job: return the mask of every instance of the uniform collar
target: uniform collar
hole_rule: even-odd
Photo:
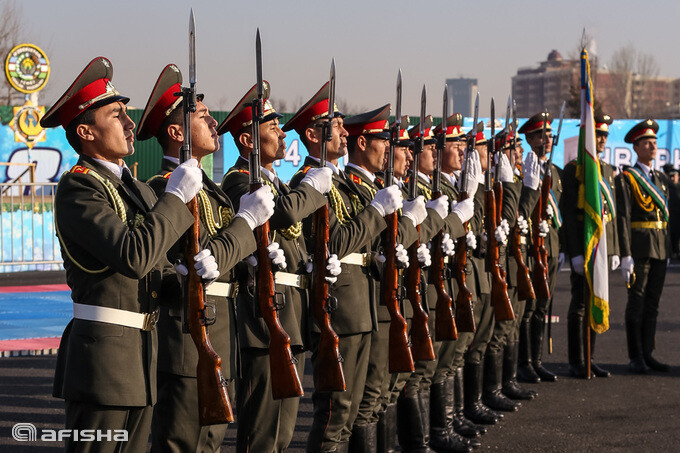
[[[340,169],[332,163],[330,161],[326,161],[326,165],[332,170],[335,175],[340,175]],[[320,159],[312,156],[308,156],[309,158],[318,163],[320,163]]]
[[[261,166],[260,167],[261,172],[274,184],[275,184],[277,183],[278,177],[275,172],[276,171],[271,171]],[[249,160],[243,157],[244,156],[239,156],[239,159],[241,159],[247,164],[249,164]]]
[[[456,177],[453,175],[442,172],[442,176],[443,176],[449,181],[451,185],[455,187],[456,181]]]
[[[651,168],[646,165],[638,161],[637,164],[643,171],[647,177],[651,179]]]
[[[120,165],[105,160],[93,158],[92,159],[103,166],[117,177],[122,180],[122,175],[125,168],[129,172],[127,165],[123,161],[123,166],[118,166]]]
[[[355,169],[365,176],[365,177],[373,183],[375,182],[375,175],[371,173],[367,170],[352,163],[348,163],[347,162],[346,167],[350,167]]]
[[[431,182],[431,178],[423,173],[419,171],[418,172],[418,176],[425,180],[428,184],[429,183]]]

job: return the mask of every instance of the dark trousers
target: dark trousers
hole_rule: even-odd
[[[494,325],[492,337],[487,348],[495,352],[502,351],[507,343],[513,341],[517,341],[518,337],[518,332],[520,320],[522,319],[525,305],[525,301],[518,301],[517,287],[508,287],[508,293],[515,316],[514,320],[496,321]]]
[[[389,372],[389,333],[390,321],[378,322],[378,330],[371,332],[370,337],[371,344],[368,364],[363,396],[361,400],[355,422],[356,425],[362,425],[377,422],[382,403],[381,396],[387,393],[390,379]]]
[[[242,377],[238,378],[236,387],[237,395],[237,452],[281,452],[286,450],[293,436],[298,410],[300,398],[294,397],[274,400],[272,394],[272,379],[276,379],[270,371],[269,350],[250,348],[241,350]],[[294,348],[293,353],[297,361],[297,370],[301,379],[304,373],[304,353]]]
[[[344,359],[343,366],[347,389],[343,392],[319,392],[315,390],[312,396],[314,410],[312,426],[308,437],[307,452],[323,452],[334,451],[338,443],[348,441],[363,395],[371,344],[370,340],[371,334],[367,332],[353,335],[339,335],[339,351]],[[319,338],[319,334],[312,334],[313,349],[312,362],[316,389],[317,373],[324,373],[317,368],[316,353]]]
[[[205,426],[199,426],[197,378],[158,372],[158,400],[153,410],[152,427],[152,452],[173,452],[180,453],[189,451],[196,452],[219,452],[228,424]],[[233,394],[234,382],[230,381],[228,389],[230,400],[234,401]]]
[[[635,281],[628,292],[628,301],[626,307],[625,317],[628,336],[628,351],[630,360],[650,355],[655,348],[655,336],[659,302],[664,284],[667,264],[666,260],[635,258],[634,270],[636,277]]]
[[[65,429],[70,430],[98,430],[105,436],[109,430],[112,440],[91,441],[74,441],[73,436],[66,441],[65,450],[69,452],[127,452],[134,453],[146,451],[151,428],[152,406],[136,407],[114,406],[106,406],[90,403],[66,400],[66,420]],[[113,440],[119,430],[127,430],[127,442]]]
[[[472,342],[465,354],[465,362],[478,364],[483,362],[484,354],[493,334],[494,328],[494,310],[491,304],[491,299],[490,294],[480,294],[479,298],[474,308],[476,327],[476,331]]]

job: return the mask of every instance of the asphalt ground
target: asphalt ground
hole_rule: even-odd
[[[544,364],[560,375],[558,382],[526,385],[539,392],[539,398],[524,403],[517,413],[507,414],[501,423],[491,428],[482,438],[482,445],[477,451],[559,452],[568,451],[675,451],[680,448],[680,305],[680,268],[677,264],[669,269],[659,311],[656,358],[672,365],[670,373],[658,373],[642,376],[628,374],[624,319],[626,291],[618,271],[611,274],[611,302],[610,331],[598,337],[596,358],[598,363],[614,373],[610,379],[579,380],[568,377],[566,334],[566,319],[569,300],[569,272],[561,272],[558,277],[553,314],[559,316],[560,322],[552,326],[554,354],[544,354]],[[55,356],[13,357],[0,359],[0,452],[58,452],[63,445],[55,442],[20,443],[11,438],[11,430],[15,423],[32,423],[39,429],[61,429],[64,422],[64,402],[51,397]],[[305,393],[300,406],[295,435],[288,452],[303,452],[312,416],[311,395],[312,391],[309,361],[304,379]],[[234,452],[235,427],[231,427],[223,444],[223,452]]]

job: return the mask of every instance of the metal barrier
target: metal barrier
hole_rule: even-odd
[[[54,196],[57,183],[0,183],[0,272],[10,272],[34,270],[54,270],[61,269],[63,262],[54,226]]]

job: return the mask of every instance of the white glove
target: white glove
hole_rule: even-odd
[[[473,198],[478,188],[479,184],[484,182],[484,174],[482,171],[480,158],[478,152],[475,150],[470,153],[469,157],[470,171],[468,175],[468,194],[470,198]],[[461,174],[461,178],[459,178],[459,184],[462,184],[463,175],[466,170],[467,161],[464,161],[462,167]]]
[[[403,201],[401,189],[396,185],[392,185],[392,186],[379,190],[369,205],[374,207],[382,217],[383,217],[394,212],[403,207]]]
[[[252,230],[261,225],[271,217],[274,211],[275,204],[273,195],[269,186],[265,185],[254,192],[245,194],[240,199],[240,207],[238,212],[235,217],[240,217],[244,219]]]
[[[626,256],[621,259],[621,272],[625,282],[630,282],[632,275],[634,271],[634,259],[630,256]]]
[[[409,262],[408,253],[407,251],[402,244],[398,244],[395,249],[396,253],[396,257],[398,266],[404,268],[408,268],[409,266]]]
[[[418,260],[422,267],[429,267],[431,264],[431,255],[429,250],[426,244],[421,243],[417,250],[417,254]]]
[[[332,185],[332,177],[333,173],[331,169],[327,167],[321,168],[312,168],[308,170],[305,176],[301,181],[301,183],[305,183],[311,185],[315,189],[321,193],[324,194],[328,193],[331,189]]]
[[[413,222],[414,227],[420,224],[425,220],[427,216],[426,205],[423,196],[419,196],[412,200],[407,200],[403,201],[403,205],[402,214]]]
[[[499,225],[502,229],[505,234],[507,241],[507,237],[509,237],[510,231],[509,223],[508,223],[507,219],[502,219],[500,225]]]
[[[326,268],[328,272],[328,276],[325,277],[325,280],[330,283],[334,283],[337,281],[337,277],[342,271],[341,267],[341,263],[338,259],[336,254],[330,254],[328,258],[327,264]]]
[[[494,233],[495,238],[499,245],[506,245],[507,243],[507,235],[502,225],[498,225]]]
[[[579,275],[583,276],[585,273],[585,260],[583,255],[580,255],[575,257],[571,258],[571,264],[574,272]]]
[[[519,227],[521,234],[525,235],[529,233],[528,225],[528,221],[523,218],[525,217],[521,216],[520,215],[517,219],[517,223]]]
[[[455,243],[448,233],[444,233],[442,240],[442,245],[441,243],[443,253],[450,257],[455,255]]]
[[[472,231],[468,231],[466,235],[466,243],[467,247],[471,250],[473,250],[477,248],[477,241],[476,237]]]
[[[220,276],[215,258],[208,249],[203,249],[198,254],[193,257],[195,262],[194,266],[198,275],[201,277],[206,287]],[[178,263],[174,266],[177,273],[183,276],[188,275],[188,270],[185,264]]]
[[[452,205],[451,211],[458,216],[462,223],[464,223],[471,219],[474,214],[474,201],[472,197],[470,197],[462,201]]]
[[[427,202],[426,204],[426,208],[435,210],[440,216],[443,220],[448,214],[449,210],[449,200],[447,195],[443,195],[438,198]]]
[[[504,153],[500,153],[500,157],[499,172],[498,179],[503,183],[512,183],[514,180],[513,171],[510,162],[508,158]]]
[[[558,260],[557,271],[558,273],[562,268],[566,260],[566,256],[564,253],[560,252],[558,256]]]
[[[196,196],[202,187],[202,171],[198,167],[198,163],[196,159],[190,159],[177,167],[170,175],[166,186],[165,191],[171,193],[179,198],[186,204]]]
[[[523,181],[524,185],[535,191],[538,187],[540,180],[540,165],[539,160],[537,155],[533,151],[528,153],[526,158],[523,164],[523,175],[524,173]]]
[[[487,248],[488,237],[486,231],[487,230],[483,230],[480,237],[481,238],[481,242],[480,247],[481,245],[481,251],[485,251]]]
[[[552,219],[554,215],[553,209],[551,205],[549,203],[546,208],[546,214],[549,219]]]
[[[279,269],[283,270],[287,268],[287,263],[285,258],[284,253],[277,242],[271,242],[267,248],[268,252],[269,252],[268,256],[274,265],[279,267]]]
[[[620,265],[620,257],[617,255],[613,255],[611,258],[611,269],[612,271],[618,269]]]
[[[547,236],[549,232],[549,228],[548,224],[546,220],[542,220],[539,225],[539,236],[541,237],[545,237]]]

